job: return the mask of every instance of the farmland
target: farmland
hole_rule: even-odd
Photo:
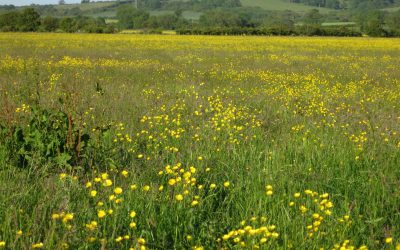
[[[58,34],[3,34],[0,40],[0,249],[400,249],[400,243],[400,64],[400,39],[368,38],[266,37]]]

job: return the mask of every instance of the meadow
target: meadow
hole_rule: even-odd
[[[396,249],[400,248],[400,39],[368,38],[181,36],[169,35],[15,34],[2,33],[0,41],[0,249]]]

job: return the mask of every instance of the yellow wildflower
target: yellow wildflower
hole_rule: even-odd
[[[183,195],[179,194],[175,196],[175,199],[178,201],[182,201],[183,199]]]
[[[114,193],[117,194],[117,195],[122,193],[123,192],[122,188],[118,187],[114,189]]]
[[[99,218],[102,218],[106,216],[106,212],[103,210],[99,210],[97,214]]]

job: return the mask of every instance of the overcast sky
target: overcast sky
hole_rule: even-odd
[[[11,4],[17,6],[25,5],[29,5],[33,3],[36,4],[57,4],[58,2],[58,0],[0,0],[0,5],[6,5]],[[82,1],[80,0],[65,0],[66,3],[79,3]]]

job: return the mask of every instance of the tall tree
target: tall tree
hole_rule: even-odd
[[[119,22],[119,26],[124,29],[141,28],[145,27],[146,23],[150,16],[149,13],[143,10],[137,9],[132,6],[128,6],[124,5],[118,8],[117,13],[116,15]]]
[[[10,12],[0,15],[0,30],[3,31],[17,31],[18,29],[18,25],[20,13],[16,11],[11,11],[13,12]]]
[[[390,30],[398,35],[400,35],[400,10],[397,11],[392,13],[390,13],[387,17],[386,24]]]
[[[49,31],[50,32],[55,31],[58,27],[58,19],[54,17],[50,16],[46,16],[42,21],[42,27],[45,31]]]
[[[37,31],[40,25],[40,15],[32,8],[26,8],[28,9],[24,9],[23,11],[19,16],[19,30],[22,31]]]
[[[320,11],[316,9],[312,9],[305,14],[303,18],[304,23],[308,25],[319,25],[323,22],[322,21],[323,16],[318,12]]]

